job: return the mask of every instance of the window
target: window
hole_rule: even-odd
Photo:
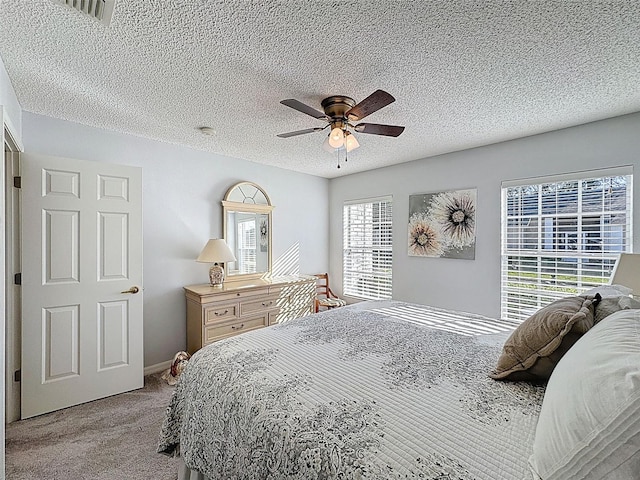
[[[391,298],[392,292],[392,197],[386,197],[345,203],[343,211],[343,294],[366,299],[386,299]]]
[[[502,183],[502,246],[501,317],[507,319],[524,320],[538,309],[559,298],[580,293],[590,288],[607,282],[619,253],[631,251],[632,245],[632,181],[631,166],[593,172]]]
[[[252,273],[256,272],[256,225],[255,216],[251,215],[249,219],[244,220],[239,217],[237,224],[237,237],[238,241],[237,256],[237,264],[241,267],[239,273]]]

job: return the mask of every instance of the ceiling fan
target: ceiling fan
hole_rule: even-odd
[[[369,123],[352,124],[394,102],[395,98],[387,92],[381,90],[377,90],[357,104],[352,98],[345,96],[331,96],[324,99],[321,103],[324,113],[295,99],[287,99],[280,102],[282,104],[318,119],[326,121],[327,125],[323,127],[315,127],[286,133],[278,134],[279,138],[287,138],[295,136],[324,130],[331,126],[330,135],[326,138],[324,147],[328,150],[344,150],[348,152],[358,147],[359,143],[350,130],[360,133],[397,137],[402,133],[405,127],[401,126]]]

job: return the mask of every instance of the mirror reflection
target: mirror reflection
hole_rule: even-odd
[[[271,212],[273,208],[267,195],[259,186],[250,182],[242,182],[233,186],[227,193],[223,202],[224,217],[224,232],[225,240],[238,261],[227,263],[225,267],[228,277],[238,277],[247,278],[263,276],[271,272]]]
[[[269,241],[268,237],[269,225],[269,215],[259,213],[230,210],[227,214],[227,243],[238,261],[227,263],[227,275],[240,274],[263,273],[269,271]]]

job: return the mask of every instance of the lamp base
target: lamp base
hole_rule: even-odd
[[[214,263],[210,268],[209,273],[210,285],[214,287],[222,287],[225,275],[224,268],[220,265],[218,263]]]

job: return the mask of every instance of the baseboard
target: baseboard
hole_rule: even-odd
[[[144,376],[152,374],[159,373],[171,367],[173,360],[167,360],[167,361],[159,363],[154,365],[148,366],[144,368]]]

